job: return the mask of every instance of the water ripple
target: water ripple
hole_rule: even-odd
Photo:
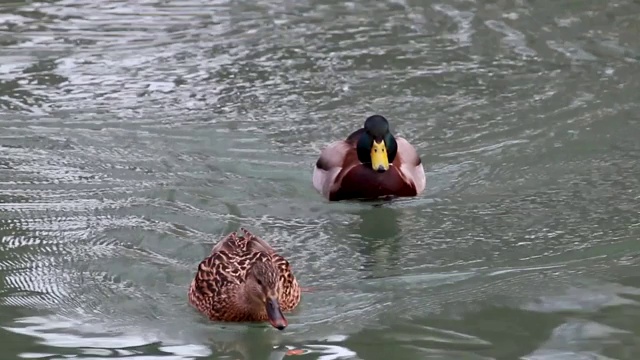
[[[0,323],[7,336],[22,336],[16,351],[22,357],[164,357],[168,358],[286,356],[300,354],[313,358],[537,358],[554,355],[629,358],[624,344],[638,350],[637,331],[626,319],[637,313],[638,221],[640,133],[638,114],[638,3],[628,0],[561,5],[556,2],[397,1],[171,1],[62,1],[0,4],[0,307]],[[290,260],[307,291],[285,334],[265,328],[210,325],[186,305],[185,294],[196,264],[221,235],[243,225],[261,234]],[[415,144],[426,165],[428,184],[425,196],[385,204],[325,203],[310,187],[310,173],[319,150],[329,141],[346,136],[374,111],[391,118],[393,130]]]

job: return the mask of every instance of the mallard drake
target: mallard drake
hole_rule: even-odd
[[[335,201],[351,199],[372,199],[389,196],[402,197],[416,196],[425,189],[426,179],[421,159],[413,146],[405,139],[401,137],[394,137],[389,129],[389,124],[386,118],[380,115],[373,115],[366,119],[363,127],[350,134],[345,140],[335,141],[323,149],[313,171],[313,184],[315,189],[326,198],[331,201]]]
[[[282,313],[293,310],[299,304],[301,293],[300,288],[288,261],[276,253],[269,244],[242,227],[243,236],[238,236],[237,232],[232,232],[217,243],[213,248],[210,255],[200,262],[188,293],[189,303],[213,321],[232,322],[262,322],[269,321],[273,327],[282,330],[289,324]]]

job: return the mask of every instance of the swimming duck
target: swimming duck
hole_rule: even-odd
[[[271,325],[279,330],[283,330],[288,324],[283,312],[291,311],[299,304],[301,291],[297,281],[287,260],[276,253],[270,245],[244,228],[240,228],[244,236],[238,236],[237,232],[232,232],[217,243],[213,248],[210,255],[200,262],[194,279],[191,283],[188,293],[189,303],[213,321],[232,322],[262,322],[269,321]]]
[[[350,134],[345,140],[335,141],[323,149],[313,171],[313,184],[315,189],[330,201],[337,201],[351,199],[372,199],[391,196],[400,197],[409,197],[418,195],[425,189],[426,179],[421,159],[412,145],[405,139],[401,137],[394,137],[389,129],[389,123],[386,118],[380,115],[373,115],[366,119],[363,127]]]

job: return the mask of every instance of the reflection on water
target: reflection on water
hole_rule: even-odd
[[[630,0],[567,3],[554,1],[278,1],[61,1],[0,3],[0,330],[5,343],[3,353],[10,357],[283,359],[296,356],[306,359],[578,359],[582,358],[635,359],[640,351],[638,263],[640,259],[640,190],[639,45],[640,4]],[[220,236],[241,226],[262,235],[289,259],[302,285],[308,288],[285,333],[262,326],[210,324],[186,304],[186,290],[197,264]],[[327,203],[311,187],[311,170],[319,150],[331,140],[349,135],[372,112],[386,115],[394,132],[416,145],[427,170],[427,190],[422,197],[388,202]]]
[[[390,267],[400,265],[401,251],[399,236],[401,232],[399,224],[399,215],[398,211],[392,208],[384,207],[374,207],[369,209],[365,209],[357,213],[361,220],[355,230],[360,236],[355,238],[353,242],[364,261],[362,265],[366,268],[374,268],[379,266]]]
[[[216,328],[215,332],[210,329],[191,338],[203,341],[208,340],[215,344],[213,348],[200,344],[191,344],[185,341],[167,340],[161,341],[156,333],[147,331],[141,333],[138,328],[106,333],[98,327],[82,322],[48,316],[35,316],[16,319],[12,327],[7,326],[2,329],[15,334],[24,335],[36,339],[36,347],[44,352],[24,352],[19,355],[24,358],[46,358],[62,354],[76,353],[82,358],[94,357],[129,358],[143,355],[173,359],[189,359],[212,356],[215,350],[215,358],[270,359],[282,359],[288,355],[318,354],[319,359],[337,359],[353,357],[356,353],[335,343],[343,343],[347,337],[334,335],[326,339],[320,339],[316,342],[297,346],[279,344],[274,333],[258,327],[250,326],[245,328],[229,329]]]

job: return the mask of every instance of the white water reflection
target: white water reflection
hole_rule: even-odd
[[[133,331],[129,333],[121,333],[116,336],[94,328],[86,322],[70,320],[55,316],[34,316],[15,320],[15,326],[4,326],[3,329],[18,334],[25,335],[40,339],[41,344],[54,347],[73,348],[80,348],[87,347],[97,349],[107,349],[113,351],[117,349],[122,349],[143,346],[158,341],[158,338],[146,331]]]
[[[614,342],[622,335],[629,335],[634,336],[629,332],[593,322],[574,319],[569,322],[561,325],[554,329],[550,338],[538,349],[523,358],[525,360],[563,360],[596,359],[601,360],[614,359],[607,356],[601,355],[606,345]]]
[[[570,311],[577,312],[594,312],[607,307],[626,306],[639,306],[640,302],[627,298],[630,296],[640,296],[640,289],[633,287],[620,285],[613,283],[603,283],[601,284],[591,284],[582,288],[573,286],[566,289],[560,293],[555,295],[551,295],[541,296],[534,301],[524,305],[523,308],[528,310],[547,313],[554,312]]]
[[[217,358],[221,356],[233,354],[234,358],[251,359],[251,352],[257,350],[265,355],[265,359],[280,360],[289,355],[317,354],[317,359],[332,360],[357,358],[355,352],[341,345],[335,344],[345,342],[349,337],[342,335],[333,335],[308,343],[297,344],[282,340],[273,341],[279,334],[269,328],[259,329],[258,332],[266,333],[263,339],[257,339],[253,331],[253,337],[244,337],[245,332],[255,330],[241,325],[231,325],[224,329],[220,329],[213,325],[205,332],[184,334],[178,339],[156,329],[130,327],[125,330],[114,331],[106,330],[107,324],[91,324],[86,321],[73,320],[53,315],[49,316],[36,316],[17,319],[13,326],[2,326],[3,330],[37,339],[37,343],[46,347],[48,352],[24,352],[18,355],[26,359],[50,358],[68,353],[67,348],[73,352],[73,357],[86,359],[103,358],[150,359],[154,358],[173,359]],[[194,324],[194,328],[198,328],[200,324]]]

